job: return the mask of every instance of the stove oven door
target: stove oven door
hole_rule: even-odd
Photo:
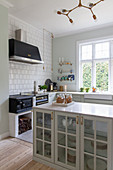
[[[21,109],[25,109],[31,107],[32,107],[32,98],[28,99],[26,99],[22,100],[22,102]]]

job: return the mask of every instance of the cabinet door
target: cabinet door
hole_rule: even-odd
[[[111,164],[110,166],[111,156],[110,152],[111,144],[111,120],[109,120],[102,118],[90,117],[84,116],[84,119],[81,115],[81,159],[82,161],[81,166],[81,170],[90,170],[88,169],[95,170],[111,170]]]
[[[79,170],[79,121],[78,119],[79,117],[75,115],[66,113],[55,112],[55,163],[59,165],[68,169]]]
[[[34,142],[36,147],[34,148],[34,152],[35,156],[36,156],[43,159],[53,162],[53,156],[54,144],[53,137],[54,139],[53,132],[53,118],[54,116],[52,111],[49,111],[39,110],[34,112],[34,122],[35,126],[34,131]]]

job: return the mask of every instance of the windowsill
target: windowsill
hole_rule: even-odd
[[[84,92],[84,94],[93,94],[106,95],[113,95],[113,93],[107,92]]]
[[[92,91],[88,92],[84,92],[74,91],[67,91],[67,93],[78,94],[85,95],[83,94],[88,94],[99,95],[97,94],[102,95],[113,95],[113,93],[109,92],[90,92]],[[59,92],[60,92],[60,91],[59,90]]]

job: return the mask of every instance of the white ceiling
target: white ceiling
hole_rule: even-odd
[[[13,6],[13,7],[9,9],[9,13],[25,21],[36,27],[40,27],[39,26],[43,27],[54,34],[56,36],[60,36],[76,32],[85,30],[90,28],[90,29],[104,26],[109,25],[113,25],[113,0],[107,0],[103,1],[99,4],[93,8],[94,12],[96,15],[98,19],[96,22],[92,19],[92,15],[89,10],[88,10],[84,8],[80,8],[74,11],[70,14],[71,18],[74,20],[74,24],[69,23],[67,17],[58,15],[56,13],[57,10],[67,8],[65,9],[70,9],[74,7],[74,6],[78,4],[78,0],[6,0],[9,2],[14,5]],[[90,1],[91,2],[96,2],[99,0],[82,0],[83,4],[88,5]]]

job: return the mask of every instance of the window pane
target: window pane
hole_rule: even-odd
[[[100,43],[95,45],[95,58],[109,58],[109,42],[103,42],[105,43]]]
[[[85,60],[92,59],[92,45],[84,45],[86,46],[82,46],[82,60]]]
[[[98,62],[100,63],[96,63],[96,88],[100,91],[108,91],[108,70],[109,66],[108,62]]]
[[[83,87],[86,88],[88,87],[91,88],[91,80],[92,82],[91,75],[91,70],[92,66],[91,63],[83,63],[82,66],[82,73],[83,83]]]

